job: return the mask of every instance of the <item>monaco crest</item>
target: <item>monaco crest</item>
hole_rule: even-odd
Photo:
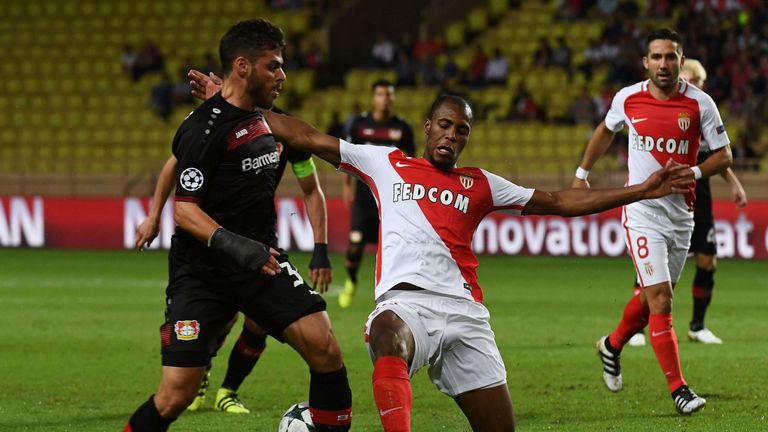
[[[464,175],[460,175],[460,181],[462,185],[465,189],[469,189],[473,186],[474,180],[472,177]]]
[[[198,321],[194,320],[181,320],[176,322],[174,326],[174,330],[176,334],[178,340],[186,341],[193,340],[197,339],[199,334],[200,328]]]
[[[645,271],[649,277],[653,275],[654,271],[653,265],[649,262],[645,262],[647,263],[644,263],[644,267]]]
[[[688,113],[684,112],[683,113],[679,113],[678,118],[678,125],[682,131],[686,131],[689,129],[691,121],[690,119],[690,115]]]

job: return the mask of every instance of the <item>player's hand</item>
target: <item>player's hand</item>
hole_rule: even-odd
[[[192,69],[188,73],[188,77],[191,79],[190,83],[191,87],[191,93],[193,96],[202,100],[207,100],[218,92],[221,88],[223,82],[221,78],[216,75],[212,72],[208,75],[206,75],[201,72],[194,69]]]
[[[663,168],[655,172],[642,183],[645,188],[644,199],[649,199],[662,197],[671,194],[680,194],[688,192],[693,184],[693,181],[689,165],[679,163],[669,159]]]
[[[309,266],[309,275],[312,289],[322,294],[328,290],[328,287],[332,280],[332,271],[327,249],[327,244],[323,243],[316,243],[314,249],[313,254]]]
[[[734,200],[736,204],[737,208],[742,209],[747,205],[748,201],[747,196],[745,191],[741,185],[737,183],[738,184],[731,184],[731,190]]]
[[[571,188],[578,189],[589,189],[591,186],[587,180],[585,179],[581,179],[574,177],[571,184]]]
[[[281,273],[282,269],[277,259],[280,255],[278,251],[270,247],[269,252],[270,256],[264,265],[261,270],[266,275],[274,276]]]
[[[146,218],[138,227],[135,233],[135,248],[140,251],[144,251],[144,247],[148,247],[157,236],[159,232],[159,225],[158,221],[152,218]]]

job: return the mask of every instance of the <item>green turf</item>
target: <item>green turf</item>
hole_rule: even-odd
[[[768,406],[762,394],[768,387],[768,267],[765,262],[721,261],[718,271],[716,295],[706,322],[726,343],[721,346],[705,346],[687,342],[684,328],[690,316],[692,265],[687,266],[675,304],[683,370],[690,385],[710,402],[705,410],[687,418],[677,415],[650,347],[627,348],[623,357],[625,391],[614,395],[603,388],[599,363],[591,347],[597,337],[613,329],[631,292],[632,270],[628,259],[600,259],[481,257],[480,275],[497,340],[506,363],[520,431],[768,431]],[[0,431],[119,431],[132,412],[157,386],[160,371],[158,327],[162,319],[166,271],[165,252],[103,252],[0,249]],[[283,411],[294,402],[307,399],[308,373],[300,359],[287,347],[271,340],[260,363],[240,390],[243,401],[255,412],[242,416],[220,414],[207,407],[201,412],[183,415],[172,429],[180,431],[274,431]],[[350,310],[340,310],[333,295],[329,296],[329,311],[344,354],[354,395],[354,431],[380,430],[370,386],[371,367],[362,340],[363,324],[372,304],[371,288],[363,289]],[[423,370],[413,381],[414,404],[413,431],[464,431],[470,429],[453,401],[436,391]],[[226,359],[234,337],[230,338],[215,362],[212,379],[214,389],[223,379]],[[342,284],[344,275],[341,257],[334,256],[335,284]],[[308,256],[297,254],[293,257],[298,268],[306,268]],[[362,273],[362,286],[371,286],[372,273]],[[370,270],[373,260],[369,255],[363,267]]]

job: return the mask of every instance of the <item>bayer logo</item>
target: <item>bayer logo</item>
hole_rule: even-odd
[[[181,185],[185,190],[190,191],[195,191],[199,189],[202,185],[204,180],[202,173],[198,169],[190,167],[186,169],[181,173],[180,177],[180,181]]]

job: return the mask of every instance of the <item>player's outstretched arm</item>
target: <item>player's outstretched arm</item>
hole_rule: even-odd
[[[309,266],[309,276],[312,288],[321,293],[325,293],[332,280],[332,270],[330,260],[328,256],[327,239],[327,210],[325,197],[319,182],[316,171],[314,171],[309,175],[298,179],[299,183],[304,194],[304,198],[309,218],[313,231],[315,244],[312,257]]]
[[[613,140],[615,134],[607,128],[603,120],[596,128],[590,138],[581,161],[579,165],[579,169],[573,179],[571,186],[573,188],[589,188],[590,186],[587,180],[587,175],[597,161],[607,150],[610,146]]]
[[[644,199],[650,199],[657,198],[674,193],[686,193],[691,182],[688,178],[690,167],[669,160],[664,168],[657,171],[641,184],[621,188],[605,189],[582,189],[576,188],[554,192],[542,192],[537,190],[523,210],[522,214],[551,215],[557,215],[569,217],[595,213]]]
[[[340,162],[340,142],[338,138],[323,133],[308,123],[295,117],[288,116],[265,110],[263,113],[272,132],[276,139],[284,143],[297,149],[313,153],[337,167]]]
[[[154,190],[153,197],[147,218],[138,227],[135,234],[135,248],[142,251],[145,246],[149,246],[159,233],[160,218],[163,207],[175,185],[174,178],[178,162],[175,156],[172,155],[166,162],[161,170]]]

